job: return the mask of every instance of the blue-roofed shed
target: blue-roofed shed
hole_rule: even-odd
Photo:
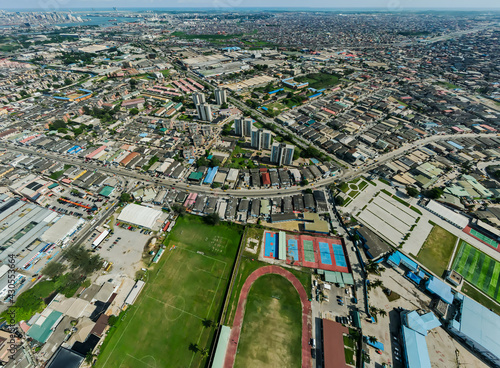
[[[405,275],[409,280],[419,285],[422,280],[422,278],[418,276],[414,273],[410,271],[408,271]]]
[[[270,95],[277,93],[281,91],[284,91],[284,88],[279,88],[281,89],[278,89],[267,93]]]
[[[399,267],[401,263],[402,264],[412,271],[417,273],[418,268],[418,264],[402,253],[398,251],[395,252],[388,256],[387,262],[394,267]]]
[[[450,140],[451,141],[447,141],[447,143],[456,148],[460,150],[463,150],[464,148],[464,147]]]
[[[417,332],[405,326],[402,326],[402,334],[404,349],[405,359],[406,363],[406,367],[411,368],[431,368],[431,364],[428,351],[426,340],[424,336]]]
[[[375,341],[375,342],[370,341],[369,337],[365,336],[364,335],[365,342],[369,345],[373,347],[382,351],[384,351],[384,344],[379,341]]]
[[[414,310],[406,315],[406,325],[410,328],[414,330],[424,336],[426,336],[429,330],[441,326],[441,324],[434,314],[430,312],[421,316]]]
[[[426,284],[426,289],[431,293],[437,296],[444,302],[448,304],[452,304],[454,297],[450,286],[445,283],[439,279],[435,277],[431,277]]]
[[[214,168],[209,168],[205,177],[204,182],[206,184],[212,184],[213,181],[218,171],[218,167],[212,167]]]

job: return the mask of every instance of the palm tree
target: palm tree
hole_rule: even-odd
[[[203,327],[208,328],[213,326],[213,321],[208,319],[204,319],[203,321],[202,319],[202,323]]]
[[[202,358],[207,358],[209,354],[209,350],[206,348],[204,348],[200,350],[200,352],[202,356]]]
[[[378,313],[379,315],[384,317],[387,316],[387,312],[386,311],[382,309],[378,309]]]
[[[376,307],[372,306],[370,308],[370,314],[374,317],[376,317],[378,313],[378,309]]]
[[[93,351],[89,351],[86,355],[85,360],[86,363],[91,364],[94,358],[94,356],[92,352]]]
[[[192,343],[189,346],[189,350],[193,352],[198,352],[199,350],[198,344]]]
[[[379,269],[378,264],[374,263],[373,261],[369,261],[365,266],[365,269],[367,273],[376,273],[378,274]]]
[[[378,340],[375,336],[368,336],[368,341],[373,344],[374,344],[379,341]]]

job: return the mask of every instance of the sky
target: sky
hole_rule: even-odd
[[[137,7],[166,8],[225,8],[230,9],[264,7],[291,8],[297,7],[342,9],[347,8],[370,9],[377,8],[383,10],[397,10],[401,11],[415,9],[447,9],[451,10],[470,9],[500,9],[500,1],[496,0],[421,0],[417,2],[412,0],[357,0],[348,2],[337,0],[220,0],[18,0],[14,1],[0,0],[0,9],[32,10],[47,9],[58,9],[63,10],[79,8],[110,8],[114,7],[123,8]]]

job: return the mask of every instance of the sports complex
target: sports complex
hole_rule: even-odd
[[[276,232],[266,231],[264,237],[264,259],[276,259],[284,261],[288,264],[336,272],[351,273],[350,266],[346,254],[345,245],[341,238],[329,237],[318,237],[307,235],[302,235],[288,234],[284,232]]]
[[[454,260],[452,268],[466,279],[470,283],[500,303],[500,263],[472,246],[465,241],[461,241],[458,251]]]
[[[144,280],[146,284],[134,305],[121,314],[117,323],[110,331],[101,349],[96,367],[137,368],[189,367],[194,368],[205,366],[206,358],[203,352],[210,349],[214,338],[215,330],[213,326],[218,319],[238,247],[244,228],[233,224],[222,223],[217,226],[206,225],[200,217],[186,215],[177,219],[176,225],[165,241],[165,250],[161,259],[147,274]]]

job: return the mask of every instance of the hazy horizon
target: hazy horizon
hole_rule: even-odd
[[[472,8],[470,1],[462,0],[442,0],[436,1],[424,0],[417,5],[413,1],[403,0],[388,0],[382,1],[362,0],[355,5],[346,6],[339,4],[332,5],[332,1],[320,0],[311,0],[307,6],[303,6],[303,0],[272,0],[273,5],[269,5],[269,1],[263,0],[252,0],[252,6],[246,6],[246,0],[212,0],[208,1],[192,0],[177,0],[164,5],[164,0],[150,0],[142,6],[137,6],[137,0],[18,0],[14,6],[0,6],[0,10],[11,11],[44,11],[85,10],[113,10],[113,6],[120,10],[146,9],[151,10],[164,10],[168,9],[177,10],[185,9],[190,11],[198,9],[203,10],[257,10],[261,9],[272,10],[346,10],[360,11],[364,10],[389,11],[427,11],[463,11],[472,10],[479,11],[500,10],[500,3],[492,0],[477,0]]]

